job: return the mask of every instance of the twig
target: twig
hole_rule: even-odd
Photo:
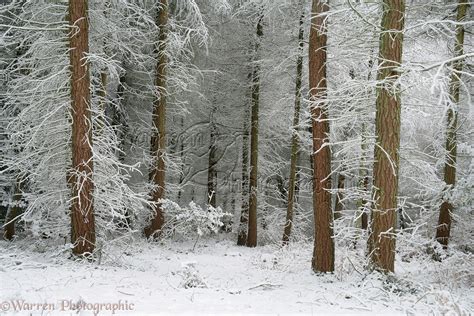
[[[263,287],[265,289],[269,289],[273,288],[280,287],[283,285],[281,284],[273,284],[268,283],[264,283],[248,288],[248,290],[258,289],[256,288]]]

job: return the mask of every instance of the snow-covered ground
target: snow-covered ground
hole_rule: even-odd
[[[99,262],[78,262],[70,259],[64,246],[53,245],[49,240],[28,244],[24,241],[11,243],[0,241],[0,306],[6,315],[15,314],[14,310],[23,308],[19,315],[73,314],[72,304],[77,304],[78,308],[102,310],[98,315],[110,315],[114,306],[118,315],[179,314],[257,314],[267,313],[285,315],[302,313],[315,315],[332,314],[384,315],[471,314],[474,306],[472,255],[453,250],[442,262],[433,261],[429,256],[406,253],[397,255],[396,274],[388,278],[376,273],[364,272],[363,247],[359,245],[355,250],[340,246],[337,252],[336,273],[329,275],[317,275],[311,272],[310,263],[312,248],[311,243],[295,243],[284,249],[268,245],[251,249],[235,246],[233,242],[212,240],[200,241],[193,250],[194,242],[185,243],[177,242],[148,243],[140,241],[111,245],[103,251]],[[93,311],[83,312],[79,315],[92,315]]]

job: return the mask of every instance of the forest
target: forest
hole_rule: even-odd
[[[0,234],[0,315],[127,314],[217,314],[469,315],[474,312],[474,105],[474,35],[471,0],[0,0]]]

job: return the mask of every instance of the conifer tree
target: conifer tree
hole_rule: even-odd
[[[453,70],[451,77],[449,87],[450,103],[448,104],[447,119],[446,146],[447,153],[444,168],[444,181],[448,189],[453,187],[456,182],[457,141],[456,140],[458,125],[458,111],[456,107],[459,102],[460,96],[460,80],[463,67],[463,60],[455,60]],[[446,200],[442,202],[439,214],[438,225],[436,233],[436,240],[446,248],[449,240],[452,220],[452,214],[454,207],[450,201]],[[465,31],[464,26],[461,22],[465,20],[469,4],[467,0],[459,0],[457,11],[457,17],[456,34],[454,50],[454,57],[459,57],[463,55],[464,47],[464,35]]]
[[[400,132],[401,106],[400,89],[398,79],[400,75],[399,71],[402,60],[403,39],[405,4],[405,0],[384,0],[382,6],[383,12],[379,42],[379,57],[377,78],[378,82],[376,105],[376,133],[375,156],[373,171],[373,199],[370,237],[369,242],[369,254],[374,268],[386,272],[394,272],[395,246],[395,235],[399,166]]]
[[[329,125],[327,103],[326,104],[327,92],[326,63],[327,59],[327,14],[329,6],[326,0],[312,0],[312,20],[309,43],[309,77],[313,143],[313,202],[314,224],[314,246],[312,262],[312,267],[315,272],[334,272],[334,245],[332,224],[333,220],[330,191],[331,187],[331,153],[329,145]]]
[[[71,90],[72,142],[72,168],[68,175],[68,182],[72,191],[71,216],[73,252],[79,255],[92,253],[95,247],[95,225],[93,196],[94,188],[93,179],[92,138],[92,125],[90,103],[90,78],[89,67],[86,61],[86,56],[89,50],[89,34],[87,10],[88,0],[69,0],[69,23],[71,27],[69,36],[70,50]]]

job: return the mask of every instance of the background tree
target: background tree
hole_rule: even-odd
[[[260,78],[259,53],[261,37],[263,36],[263,14],[258,19],[256,27],[255,52],[255,57],[252,75],[252,92],[251,97],[252,99],[250,133],[250,166],[249,189],[249,203],[248,228],[246,245],[249,247],[255,247],[257,244],[257,212],[258,168],[258,154],[259,120]]]
[[[453,187],[456,182],[456,178],[457,144],[456,137],[458,126],[458,111],[455,107],[459,104],[461,80],[460,82],[463,65],[463,59],[458,59],[453,62],[453,70],[449,87],[450,101],[448,104],[446,142],[446,149],[447,153],[446,160],[444,167],[444,181],[448,187]],[[444,200],[441,205],[436,234],[437,241],[447,248],[451,229],[452,213],[454,210],[452,203],[448,200]],[[456,21],[461,24],[456,24],[456,34],[454,52],[454,58],[461,58],[464,52],[464,39],[465,29],[462,23],[465,19],[469,5],[465,0],[459,0],[457,11],[457,16]]]
[[[288,244],[293,223],[293,218],[294,206],[296,198],[297,167],[299,152],[299,137],[297,133],[297,130],[299,126],[301,105],[301,93],[302,83],[303,61],[304,35],[304,14],[302,12],[299,23],[298,40],[299,54],[297,58],[296,67],[295,92],[293,127],[293,132],[291,140],[291,149],[290,168],[289,179],[288,200],[287,213],[283,236],[283,244]]]

